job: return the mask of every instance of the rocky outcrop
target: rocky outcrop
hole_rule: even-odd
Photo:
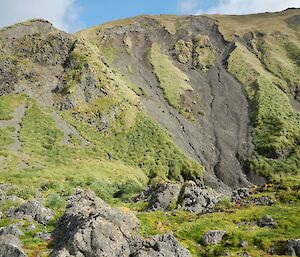
[[[191,256],[187,250],[180,246],[176,239],[172,236],[168,235],[158,236],[146,239],[142,238],[138,235],[139,222],[135,215],[127,209],[116,209],[112,208],[102,200],[96,197],[94,192],[78,189],[75,196],[70,199],[69,204],[65,213],[59,220],[53,235],[54,239],[53,243],[54,249],[50,256],[52,257],[81,256],[92,257],[96,256],[111,257],[118,256],[122,257],[137,256],[141,257],[148,256],[160,256],[189,257]]]
[[[220,198],[220,196],[215,192],[211,189],[203,189],[194,182],[192,181],[188,181],[190,182],[186,182],[182,189],[182,192],[179,200],[180,208],[181,208],[186,211],[194,212],[198,214],[212,211],[213,207],[219,202]]]
[[[224,236],[226,233],[226,231],[220,230],[213,230],[209,231],[203,236],[202,243],[206,245],[213,244],[219,244],[222,240]]]
[[[197,213],[197,214],[211,212],[216,204],[220,201],[220,195],[213,190],[199,185],[193,181],[186,181],[183,185],[171,183],[161,184],[156,185],[153,187],[151,187],[141,194],[136,200],[146,200],[149,204],[148,210],[151,211],[159,210],[182,209],[186,211]]]
[[[54,217],[55,213],[50,209],[43,206],[40,202],[36,200],[32,200],[27,202],[16,208],[10,208],[7,212],[7,217],[9,217],[21,219],[26,219],[30,221],[35,220],[40,223],[44,225],[46,224]]]
[[[173,208],[175,208],[177,203],[178,198],[180,193],[180,185],[178,184],[174,184],[169,183],[165,184],[160,184],[156,186],[148,201],[149,201],[149,210],[166,210],[174,205]]]
[[[19,239],[12,235],[2,235],[4,236],[0,236],[0,257],[25,257],[27,256],[23,251],[21,247],[21,243],[20,243]]]
[[[288,240],[287,244],[286,245],[286,250],[285,254],[288,256],[297,256],[299,257],[300,255],[300,239],[294,239],[292,240]]]

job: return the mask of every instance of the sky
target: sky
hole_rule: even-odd
[[[11,25],[15,23],[24,21],[35,18],[40,18],[47,19],[60,29],[70,32],[74,32],[88,27],[104,23],[113,20],[144,14],[190,14],[194,15],[206,13],[235,14],[246,14],[250,13],[279,11],[291,7],[300,7],[300,0],[0,0],[0,27]]]

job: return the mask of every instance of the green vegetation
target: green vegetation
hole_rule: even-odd
[[[199,35],[194,41],[194,47],[195,45],[193,56],[194,56],[193,63],[194,67],[199,67],[202,71],[206,72],[213,64],[215,59],[213,46],[208,36]]]
[[[284,93],[289,85],[297,80],[296,70],[289,72],[289,68],[295,68],[295,64],[283,58],[282,49],[275,52],[271,51],[272,47],[267,50],[264,46],[262,54],[264,62],[262,62],[244,46],[237,42],[237,47],[231,55],[229,59],[228,69],[233,74],[244,84],[252,106],[252,121],[254,125],[254,129],[252,133],[255,150],[251,163],[251,169],[256,172],[272,177],[277,173],[294,174],[298,174],[300,169],[299,141],[300,139],[300,114],[291,107],[288,96]],[[284,60],[284,64],[277,59]]]
[[[178,68],[174,65],[167,55],[163,53],[159,44],[153,43],[151,48],[150,59],[153,66],[154,71],[159,81],[161,87],[165,95],[165,97],[169,104],[184,114],[184,110],[180,104],[180,99],[183,94],[187,91],[191,91],[193,90],[189,83],[189,79],[185,73],[184,73]]]
[[[213,46],[208,36],[200,35],[193,40],[186,41],[182,40],[177,41],[175,45],[175,49],[174,49],[177,56],[178,61],[184,64],[191,62],[192,66],[196,68],[200,68],[203,72],[206,72],[213,64],[215,59]]]
[[[13,118],[12,115],[12,114],[15,110],[24,100],[24,96],[22,95],[9,95],[5,96],[1,96],[0,107],[0,120],[9,120]]]
[[[11,136],[11,133],[14,132],[15,127],[7,127],[3,128],[0,128],[0,159],[1,157],[1,156],[5,156],[7,155],[6,150],[7,152],[7,146],[8,146],[13,143],[14,143],[14,141]]]

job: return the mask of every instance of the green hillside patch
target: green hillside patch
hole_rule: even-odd
[[[248,51],[245,47],[238,43],[236,48],[229,58],[228,69],[239,80],[244,84],[252,105],[252,120],[254,127],[252,134],[255,147],[255,151],[251,163],[252,170],[272,177],[275,173],[298,173],[300,169],[300,165],[299,161],[300,157],[299,152],[300,130],[300,114],[294,111],[290,105],[288,97],[282,90],[288,84],[282,79],[277,77],[271,73],[264,69],[263,65],[256,56]]]
[[[193,89],[188,82],[190,80],[185,73],[184,73],[178,68],[174,65],[167,55],[163,53],[159,44],[157,43],[153,43],[151,48],[150,57],[151,62],[153,66],[154,71],[157,77],[166,99],[169,103],[172,106],[182,113],[184,113],[184,109],[180,105],[180,98],[184,93],[186,91],[192,91]]]
[[[71,124],[87,139],[94,144],[97,149],[101,149],[102,156],[116,160],[121,160],[128,165],[141,168],[153,183],[159,180],[183,180],[202,176],[203,170],[199,164],[184,155],[180,148],[174,144],[169,135],[143,111],[137,92],[136,87],[126,79],[122,78],[118,72],[112,70],[105,64],[98,48],[85,42],[79,42],[74,49],[70,57],[74,65],[70,68],[69,72],[80,70],[80,74],[84,73],[84,67],[89,66],[97,75],[99,82],[98,86],[102,88],[107,94],[102,96],[90,103],[80,103],[73,109],[62,112],[63,117]],[[186,89],[191,89],[189,84],[182,80],[188,80],[185,74],[174,66],[167,72],[173,72],[174,70],[179,74],[181,81],[171,93],[177,102]],[[161,55],[166,62],[164,67],[168,67],[171,62],[167,57],[161,53]],[[171,86],[170,75],[166,73],[167,86]],[[183,92],[179,94],[175,91],[179,89]],[[77,83],[81,82],[79,77]],[[74,95],[75,92],[68,92]]]
[[[179,180],[194,179],[203,175],[203,169],[198,163],[184,155],[179,147],[175,145],[168,134],[146,114],[142,112],[137,112],[134,121],[129,117],[126,118],[126,113],[120,113],[116,120],[112,120],[107,131],[100,133],[97,128],[97,124],[91,125],[87,121],[79,121],[71,117],[70,112],[66,112],[65,116],[71,124],[77,128],[83,136],[93,143],[113,159],[117,160],[121,160],[128,165],[135,167],[140,167],[151,180],[152,183],[162,180]],[[97,105],[88,111],[92,113],[97,112]],[[132,125],[128,128],[128,118]],[[88,115],[86,108],[84,112]]]
[[[24,95],[20,95],[14,94],[12,95],[0,96],[0,120],[9,120],[13,118],[12,115],[12,114],[16,109],[24,100],[25,99]]]
[[[230,252],[232,256],[239,256],[240,252],[246,251],[252,256],[260,257],[263,256],[269,256],[268,251],[272,246],[280,246],[281,242],[293,238],[299,231],[299,224],[295,223],[300,211],[299,203],[292,206],[279,204],[270,207],[266,206],[247,206],[241,208],[237,206],[218,213],[205,214],[200,216],[182,211],[178,211],[170,213],[158,212],[147,212],[139,213],[138,216],[141,221],[141,229],[140,231],[142,235],[152,235],[172,232],[183,245],[188,248],[194,257],[207,257],[222,256],[226,253]],[[219,245],[203,245],[201,241],[205,233],[210,230],[225,230],[227,234]],[[278,226],[274,228],[261,228],[254,223],[265,215],[270,215],[277,221]],[[249,245],[243,248],[240,245],[240,241],[247,241]]]

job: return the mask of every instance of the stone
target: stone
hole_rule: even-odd
[[[261,227],[276,227],[277,223],[271,216],[267,215],[265,216],[261,219],[258,221],[258,225]]]
[[[224,236],[226,233],[226,231],[220,230],[213,230],[209,231],[204,235],[202,240],[205,245],[214,244],[219,244],[222,240]]]
[[[172,206],[172,203],[176,205],[180,192],[180,186],[177,184],[173,184],[170,183],[166,184],[159,184],[154,188],[152,193],[149,199],[148,198],[149,204],[149,210],[166,210]]]
[[[236,202],[248,197],[251,195],[251,192],[249,188],[241,188],[239,189],[238,189],[232,192],[232,194],[231,198],[232,202]]]
[[[173,235],[167,234],[163,235],[160,235],[154,236],[148,239],[149,240],[142,241],[138,244],[137,244],[133,247],[131,247],[131,255],[129,256],[142,257],[158,257],[162,256],[171,257],[191,257],[191,255],[189,251],[181,246]]]
[[[92,192],[87,190],[77,189],[75,195],[69,199],[69,203],[65,212],[56,224],[56,228],[53,234],[53,243],[54,249],[50,256],[55,257],[77,256],[84,257],[86,256],[93,257],[99,256],[104,257],[127,257],[131,256],[142,257],[156,257],[160,256],[181,257],[191,257],[190,253],[178,243],[175,237],[168,235],[145,238],[140,237],[138,233],[139,221],[134,214],[129,209],[123,208],[120,209],[112,208],[106,203]]]
[[[293,240],[288,240],[286,246],[285,254],[288,256],[296,256],[300,257],[300,239],[291,239]]]
[[[187,181],[183,187],[181,195],[178,202],[183,210],[191,212],[194,212],[198,214],[203,213],[210,212],[212,211],[214,206],[220,201],[220,197],[216,192],[211,189],[206,189],[202,188],[192,181]]]
[[[12,235],[3,235],[1,236],[0,237],[0,257],[27,257],[27,256],[23,251],[21,247],[21,243],[20,243],[19,239]]]
[[[17,225],[13,224],[12,225],[8,225],[10,226],[0,228],[0,236],[5,235],[11,234],[12,235],[17,236],[21,236],[25,234],[19,229]]]
[[[55,213],[50,209],[43,206],[40,202],[36,200],[32,200],[27,202],[16,208],[12,208],[8,210],[7,215],[8,217],[26,219],[32,221],[30,220],[35,220],[41,224],[45,225],[54,217]]]
[[[240,247],[243,247],[244,248],[248,246],[248,241],[247,241],[244,240],[240,241],[240,245],[239,243]]]
[[[256,205],[270,206],[274,204],[276,202],[270,198],[266,196],[262,196],[257,198],[252,199],[252,201],[251,202]]]

